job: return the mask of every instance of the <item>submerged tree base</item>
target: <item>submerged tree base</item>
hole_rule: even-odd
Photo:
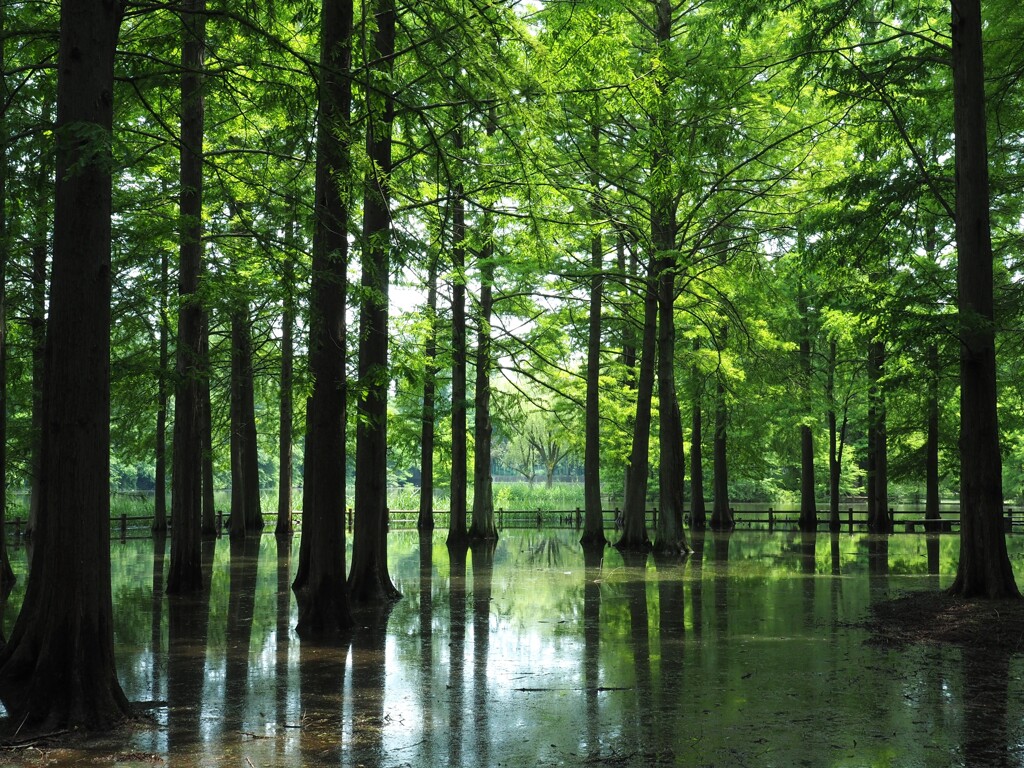
[[[903,645],[914,643],[956,645],[999,651],[1019,652],[1024,635],[1024,601],[1017,599],[964,599],[945,592],[921,591],[871,605],[871,616],[863,625],[872,632],[872,641],[882,644]]]

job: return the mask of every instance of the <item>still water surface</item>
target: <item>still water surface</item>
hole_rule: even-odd
[[[118,673],[127,694],[149,716],[129,736],[74,749],[47,748],[0,753],[0,763],[13,765],[332,766],[890,766],[1024,765],[1024,667],[1019,656],[991,658],[969,650],[914,647],[896,650],[865,643],[868,633],[857,627],[872,602],[909,590],[942,588],[953,579],[958,543],[956,536],[897,535],[889,538],[745,532],[696,538],[689,558],[625,557],[609,547],[600,561],[587,562],[573,531],[505,532],[495,548],[449,554],[442,532],[422,544],[415,531],[390,534],[390,568],[403,599],[387,610],[359,614],[351,640],[332,648],[303,643],[294,635],[295,605],[288,588],[297,562],[297,546],[280,548],[271,536],[237,545],[222,539],[208,546],[211,592],[202,598],[171,598],[162,593],[169,545],[146,540],[112,544]],[[1024,575],[1024,537],[1009,537],[1015,572]],[[19,608],[23,578],[1,617],[8,631]],[[16,568],[24,574],[24,550],[13,549]]]

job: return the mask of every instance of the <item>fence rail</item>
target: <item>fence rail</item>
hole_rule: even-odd
[[[581,529],[585,515],[581,508],[562,510],[494,510],[498,529]],[[939,518],[927,519],[919,509],[902,509],[891,508],[889,512],[893,532],[930,532],[947,533],[960,530],[959,510],[943,510]],[[799,512],[792,509],[754,508],[732,509],[735,528],[743,530],[798,530]],[[133,516],[123,514],[111,519],[112,532],[116,531],[122,539],[151,535],[153,515]],[[840,529],[850,533],[867,530],[867,510],[848,507],[840,512]],[[391,530],[415,529],[418,517],[418,510],[388,510],[388,525]],[[1024,512],[1008,507],[1004,509],[1004,530],[1009,533],[1024,530]],[[621,527],[621,510],[615,508],[603,510],[605,530]],[[21,519],[6,520],[8,534],[18,538],[25,534],[25,521]],[[818,530],[829,530],[831,518],[827,509],[817,511]],[[448,524],[449,514],[446,510],[434,513],[435,527],[443,527]],[[657,525],[658,509],[648,509],[646,513],[646,523],[652,531]],[[273,530],[278,516],[276,512],[263,513],[266,531]],[[218,511],[216,525],[218,536],[228,528],[227,517]],[[346,510],[346,526],[351,532],[354,520],[353,509]],[[293,528],[301,530],[301,512],[293,512]]]

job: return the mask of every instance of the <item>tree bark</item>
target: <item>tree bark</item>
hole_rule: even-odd
[[[55,198],[53,267],[44,377],[42,471],[38,526],[26,594],[9,642],[0,653],[0,695],[11,717],[24,728],[52,731],[68,728],[107,731],[129,715],[128,703],[117,679],[114,657],[113,614],[110,584],[109,521],[111,230],[111,139],[113,108],[113,62],[123,6],[107,0],[62,0],[61,9],[56,121],[57,171]]]
[[[703,531],[707,525],[707,519],[704,495],[701,397],[702,393],[700,370],[695,364],[692,369],[692,410],[690,464],[691,468],[691,501],[690,522],[692,530]],[[700,349],[700,340],[695,338],[693,344],[694,353]]]
[[[720,370],[717,375],[715,406],[715,429],[713,451],[713,508],[709,526],[713,530],[731,530],[735,526],[728,496],[727,429],[728,412],[725,397],[724,375]],[[724,348],[727,338],[728,326],[723,326],[721,332],[721,343]]]
[[[351,170],[349,135],[352,95],[351,69],[353,0],[322,0],[318,130],[314,200],[315,208],[310,317],[309,366],[314,385],[307,406],[303,488],[302,529],[298,569],[293,585],[298,609],[297,632],[301,638],[334,634],[352,625],[345,564],[345,444],[347,379],[345,372],[348,241],[348,196],[346,188]]]
[[[996,403],[996,371],[993,294],[993,256],[991,243],[981,5],[980,0],[952,0],[954,120],[956,167],[956,236],[958,252],[957,278],[960,344],[961,425],[960,444],[961,468],[961,504],[960,557],[956,577],[949,592],[964,597],[1020,597],[1007,553],[1003,529],[1001,461]]]
[[[190,592],[202,588],[201,556],[202,452],[202,409],[200,400],[202,311],[198,290],[202,269],[202,214],[204,109],[201,76],[204,63],[206,0],[182,0],[183,35],[181,89],[182,106],[180,164],[180,204],[179,307],[175,399],[175,417],[172,456],[172,523],[171,552],[167,586],[168,593]]]
[[[372,165],[366,176],[363,206],[363,236],[358,373],[360,382],[356,434],[355,514],[351,573],[349,577],[350,596],[355,602],[376,603],[401,597],[389,578],[387,559],[387,490],[388,296],[391,242],[390,181],[394,99],[391,81],[396,29],[396,13],[393,0],[379,0],[375,6],[376,28],[372,44],[371,74],[378,87],[368,93],[367,155]]]
[[[275,537],[290,539],[293,534],[292,511],[293,459],[294,361],[295,303],[295,265],[293,252],[296,228],[293,222],[287,230],[286,250],[283,267],[283,281],[284,295],[282,311],[282,321],[279,417],[279,442],[278,449],[279,465],[277,519],[275,529]],[[294,223],[296,207],[293,200],[290,209],[294,212],[291,218]]]
[[[7,128],[4,114],[0,116],[0,601],[5,598],[14,582],[14,575],[9,560],[6,542],[7,475],[7,425],[8,403],[7,368],[7,315],[6,311],[7,265],[10,253],[7,228],[6,183],[8,169],[7,164]],[[5,25],[6,5],[0,5],[0,73],[5,73]],[[5,76],[0,78],[0,103],[7,104],[8,94]],[[3,644],[3,633],[0,629],[0,644]]]
[[[688,548],[683,523],[683,513],[685,502],[685,461],[681,418],[676,387],[675,362],[675,279],[677,267],[676,236],[676,202],[671,181],[673,172],[670,148],[675,136],[673,115],[667,91],[669,74],[663,66],[654,73],[659,90],[659,106],[654,118],[652,156],[654,191],[651,201],[651,241],[656,253],[657,275],[657,299],[659,316],[657,332],[657,371],[659,410],[659,463],[660,509],[657,521],[655,548],[661,552],[686,552]],[[669,48],[672,39],[673,25],[671,0],[657,0],[655,7],[656,14],[655,39],[666,63],[671,60]]]
[[[815,494],[814,452],[813,435],[810,425],[806,423],[800,426],[801,460],[801,497],[799,527],[801,531],[812,532],[817,530],[817,514]],[[805,406],[806,416],[810,418],[810,394],[812,386],[811,332],[807,303],[801,284],[798,297],[798,308],[801,318],[801,333],[799,343],[799,354],[802,390],[804,395],[803,402]]]
[[[36,526],[40,496],[41,452],[43,425],[42,421],[43,377],[47,323],[48,245],[48,236],[50,225],[47,215],[49,207],[41,192],[36,204],[35,230],[32,244],[31,313],[30,324],[32,343],[32,417],[30,469],[31,483],[28,521],[26,527],[26,536],[30,538]],[[40,161],[40,181],[52,184],[49,167],[45,161]]]
[[[494,512],[491,469],[491,447],[492,425],[490,411],[491,388],[490,383],[491,357],[491,317],[493,308],[494,250],[490,217],[485,213],[483,226],[484,234],[488,239],[481,254],[480,263],[481,284],[480,288],[476,367],[475,410],[474,419],[474,489],[471,525],[468,534],[470,541],[497,541],[498,535]]]
[[[209,338],[209,311],[203,308],[200,315],[199,366],[199,378],[198,391],[200,415],[199,438],[202,449],[200,462],[201,482],[201,536],[206,539],[218,536],[213,464],[212,417],[210,384],[211,380]]]
[[[658,551],[683,553],[689,550],[683,525],[683,515],[685,503],[685,460],[682,431],[682,424],[675,379],[675,327],[674,323],[675,267],[665,258],[659,277],[658,375],[660,464],[659,468],[660,504],[654,548]]]
[[[925,483],[926,487],[925,520],[937,520],[941,517],[940,510],[939,485],[939,380],[940,372],[938,346],[933,342],[926,351],[928,379],[927,406],[927,433],[925,451]]]
[[[884,387],[883,379],[885,362],[883,342],[876,338],[869,343],[868,370],[869,379],[872,383],[869,394],[873,402],[869,417],[870,423],[869,440],[873,447],[869,469],[870,488],[869,492],[870,498],[869,531],[875,533],[892,533],[892,525],[889,514],[886,415]]]
[[[465,312],[466,293],[465,272],[465,205],[463,185],[458,180],[451,188],[451,200],[453,225],[452,238],[452,390],[451,394],[452,430],[449,533],[446,541],[453,544],[468,543],[466,506],[468,489],[467,404],[467,334]],[[454,137],[455,150],[461,153],[463,146],[461,127],[456,127]]]
[[[584,546],[607,544],[604,529],[601,489],[600,412],[600,376],[601,322],[603,283],[603,257],[602,238],[599,232],[593,235],[591,241],[591,269],[589,303],[585,413],[584,496],[585,503],[584,526],[581,542]]]
[[[159,359],[157,375],[157,412],[155,460],[154,505],[154,518],[152,528],[155,535],[166,534],[167,529],[166,486],[166,431],[167,423],[169,348],[168,292],[169,288],[169,257],[166,249],[161,249],[160,264],[161,268],[159,306]]]
[[[421,420],[421,479],[419,509],[417,528],[421,531],[432,531],[434,527],[433,507],[434,487],[434,468],[436,377],[437,337],[437,293],[438,255],[436,251],[430,255],[428,268],[427,320],[428,326],[424,354],[425,359],[424,366],[423,404]]]
[[[656,281],[654,276],[655,266],[652,262],[645,286],[643,339],[641,351],[636,410],[633,422],[633,431],[623,515],[623,525],[622,534],[615,546],[622,551],[646,551],[651,545],[646,526],[646,506],[648,482],[650,433],[652,418],[652,405],[655,375],[655,359],[657,343],[658,298]]]
[[[241,307],[236,307],[231,314],[231,455],[232,477],[231,506],[231,537],[237,537],[260,532],[264,525],[260,505],[260,498],[252,350],[248,302],[243,300]]]
[[[825,392],[828,405],[827,417],[829,433],[829,531],[838,532],[841,526],[839,514],[839,501],[841,474],[842,446],[838,430],[835,397],[835,373],[837,354],[837,344],[835,339],[830,339],[828,356]]]

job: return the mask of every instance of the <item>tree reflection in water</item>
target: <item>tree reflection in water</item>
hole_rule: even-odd
[[[301,644],[294,632],[294,604],[290,590],[291,550],[267,537],[248,544],[206,543],[203,563],[209,591],[193,596],[165,596],[166,550],[157,541],[130,541],[112,545],[118,670],[131,699],[149,703],[155,723],[134,728],[123,741],[59,747],[45,753],[48,765],[125,762],[125,755],[145,754],[173,766],[348,765],[614,765],[869,764],[1002,766],[1021,764],[1024,721],[1020,658],[949,648],[872,646],[858,625],[874,602],[907,590],[948,586],[955,568],[957,538],[946,535],[830,536],[826,542],[797,534],[693,534],[691,557],[634,561],[612,549],[582,550],[574,532],[504,532],[497,544],[471,551],[454,547],[444,557],[443,539],[392,532],[393,576],[405,597],[385,612],[360,614],[356,630],[333,645]],[[19,579],[3,618],[8,628],[20,606]],[[14,546],[11,560],[20,577],[25,573],[25,550]],[[1014,559],[1024,555],[1024,537],[1009,537]],[[34,764],[15,754],[13,764]]]

